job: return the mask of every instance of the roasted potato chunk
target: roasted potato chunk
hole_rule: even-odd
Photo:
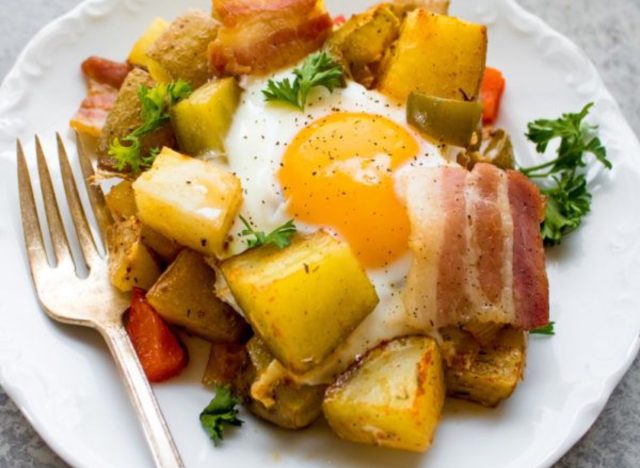
[[[431,445],[443,406],[445,393],[443,371],[440,353],[434,340],[424,337],[408,337],[392,341],[372,350],[354,367],[338,378],[337,382],[328,389],[323,404],[323,412],[330,426],[342,438],[350,441],[418,452],[426,451]]]
[[[126,292],[130,291],[135,287],[147,289],[153,285],[160,275],[161,271],[153,256],[141,241],[141,224],[134,216],[125,221],[118,222],[111,226],[108,236],[108,246],[109,256],[108,260],[109,268],[109,277],[112,284],[121,291]]]
[[[354,16],[332,35],[328,43],[329,49],[343,61],[355,81],[359,82],[369,89],[374,87],[379,65],[386,51],[399,35],[401,22],[388,5],[379,5],[363,13]]]
[[[146,52],[152,44],[165,32],[169,25],[167,21],[162,18],[155,18],[149,25],[141,37],[135,43],[128,57],[128,62],[132,65],[148,68],[150,59]]]
[[[175,105],[171,112],[171,119],[174,126],[180,149],[188,154],[195,156],[211,151],[224,151],[224,139],[231,125],[232,119],[239,102],[241,91],[235,78],[225,78],[207,83],[192,93],[190,97]]]
[[[269,245],[253,249],[223,262],[220,268],[231,292],[255,331],[265,342],[277,359],[294,372],[303,373],[323,361],[356,327],[373,309],[378,301],[377,295],[364,270],[346,243],[322,230],[312,235],[295,237],[291,246],[284,249]]]
[[[260,338],[254,337],[247,343],[247,349],[249,360],[236,381],[235,387],[237,392],[243,399],[245,406],[254,414],[280,427],[288,429],[300,429],[308,426],[316,420],[322,413],[322,402],[326,386],[314,386],[298,385],[286,376],[281,365],[275,360],[265,344]]]
[[[110,212],[113,218],[118,221],[123,221],[137,215],[137,211],[134,194],[131,182],[127,180],[124,180],[111,188],[109,192],[105,196],[105,201]]]
[[[477,99],[485,67],[487,44],[487,32],[485,26],[466,22],[456,18],[431,13],[422,7],[409,13],[405,19],[399,39],[387,53],[383,62],[380,82],[378,87],[381,92],[405,102],[412,91],[418,91],[425,94],[443,98],[473,101]]]
[[[163,235],[144,224],[143,223],[141,230],[141,241],[149,248],[164,262],[169,263],[173,262],[179,253],[183,248],[182,246],[172,239]]]
[[[445,376],[448,396],[472,401],[488,407],[494,407],[511,395],[522,378],[526,359],[526,333],[509,327],[500,331],[492,343],[483,347],[468,333],[459,331],[452,335],[448,332],[443,334],[443,348],[449,351],[444,353],[445,359]]]
[[[149,71],[157,82],[168,82],[182,79],[190,83],[194,89],[204,84],[211,77],[207,52],[209,44],[215,39],[218,28],[218,23],[204,12],[193,10],[174,20],[169,26],[147,50],[147,54],[150,60]]]
[[[161,317],[169,322],[183,327],[190,332],[214,342],[238,342],[247,331],[246,322],[228,306],[219,300],[214,293],[215,273],[198,253],[188,250],[183,250],[150,290],[147,294],[147,300],[156,310]]]
[[[134,68],[128,75],[119,91],[118,96],[102,130],[98,147],[99,165],[101,169],[111,172],[120,172],[111,156],[108,155],[108,149],[115,138],[121,139],[128,135],[143,123],[140,113],[142,108],[138,94],[140,86],[153,87],[155,83],[147,72],[139,68]],[[168,122],[157,130],[141,137],[141,152],[147,155],[152,148],[167,146],[171,147],[175,146],[175,138],[171,124]]]
[[[398,17],[402,19],[410,12],[418,8],[423,8],[433,13],[445,15],[448,13],[450,2],[449,0],[393,0],[393,2],[387,4]]]
[[[115,220],[123,221],[137,215],[137,207],[135,201],[135,196],[131,181],[125,180],[112,187],[110,191],[105,197],[106,204]],[[142,224],[140,231],[140,237],[144,245],[149,248],[161,258],[164,262],[172,262],[182,248],[182,247],[173,240]]]
[[[238,343],[212,343],[208,362],[202,377],[202,383],[207,386],[233,386],[238,378],[240,373],[247,364],[248,356],[245,345]]]
[[[164,147],[162,152],[157,156],[151,169],[145,172],[134,182],[133,187],[140,220],[153,229],[185,246],[209,256],[215,256],[222,252],[228,232],[242,202],[242,189],[238,178],[213,164],[185,156]]]

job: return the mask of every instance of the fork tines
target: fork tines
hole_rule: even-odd
[[[66,269],[74,269],[74,260],[69,241],[62,219],[60,205],[57,200],[50,172],[40,139],[36,135],[35,144],[40,185],[55,265],[49,265],[45,248],[33,190],[22,142],[17,141],[17,155],[19,194],[24,234],[30,266],[36,282],[37,271],[48,266]],[[82,205],[73,173],[61,136],[57,134],[58,157],[66,198],[76,234],[75,239],[80,247],[81,256],[78,260],[90,269],[97,261],[102,261]],[[101,188],[88,183],[88,179],[94,175],[93,165],[78,135],[77,142],[83,175],[86,181],[90,201],[98,222],[99,228],[103,241],[110,221]]]

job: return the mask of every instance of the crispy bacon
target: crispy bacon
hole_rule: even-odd
[[[81,68],[84,75],[87,79],[119,89],[124,81],[131,68],[128,64],[113,61],[103,58],[95,56],[91,56],[82,63]]]
[[[412,226],[410,245],[414,258],[405,289],[405,304],[413,326],[423,329],[437,329],[445,326],[467,324],[471,322],[509,324],[522,329],[531,329],[548,323],[548,287],[543,246],[539,227],[544,215],[544,199],[535,185],[517,171],[504,172],[492,165],[480,163],[470,172],[458,167],[427,168],[415,170],[406,176],[406,202]]]
[[[87,83],[87,95],[70,122],[70,126],[80,133],[93,137],[99,137],[108,115],[114,105],[118,92],[131,68],[128,64],[116,62],[96,56],[91,56],[82,63],[81,68]]]
[[[295,63],[321,46],[331,32],[333,24],[321,0],[213,0],[214,10],[222,23],[216,39],[209,47],[210,64],[216,74],[263,74]]]
[[[108,85],[102,84],[90,78],[87,83],[88,89],[87,95],[83,100],[78,110],[70,122],[70,126],[78,132],[84,134],[94,137],[99,137],[104,126],[108,115],[114,104],[118,93],[118,89]]]

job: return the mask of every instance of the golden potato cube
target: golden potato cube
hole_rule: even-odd
[[[284,249],[269,245],[253,249],[223,262],[220,268],[233,295],[253,329],[265,342],[277,359],[294,372],[302,373],[321,363],[357,326],[374,308],[379,301],[374,288],[361,265],[346,243],[321,230],[312,235],[295,237],[291,246]]]
[[[323,406],[324,415],[332,429],[342,438],[350,441],[424,453],[430,447],[440,418],[445,396],[444,379],[440,353],[434,340],[424,337],[409,337],[396,340],[370,351],[356,366],[345,373],[327,390]]]
[[[141,229],[140,223],[134,216],[125,221],[116,223],[110,228],[108,236],[108,246],[109,256],[108,261],[110,282],[118,289],[123,292],[131,291],[135,287],[146,289],[150,288],[162,273],[153,256],[141,241],[140,235]]]
[[[240,99],[240,89],[235,78],[225,78],[207,83],[192,93],[190,97],[182,101],[172,108],[171,118],[181,150],[190,155],[196,156],[211,150],[224,151],[224,141]]]
[[[173,81],[182,79],[190,83],[194,89],[206,83],[211,76],[207,51],[210,43],[216,38],[219,23],[203,11],[191,10],[173,21],[169,26],[147,50],[147,54],[150,59],[149,70],[154,79],[161,82]]]
[[[263,341],[255,335],[247,344],[248,361],[235,381],[235,390],[241,396],[246,407],[255,415],[280,427],[288,429],[301,429],[310,425],[322,414],[322,403],[326,385],[298,385],[281,372],[284,368],[276,361]]]
[[[507,327],[500,332],[492,343],[486,346],[479,347],[472,336],[466,332],[452,336],[443,336],[444,340],[443,347],[453,347],[454,352],[445,357],[445,371],[447,394],[452,397],[473,401],[488,407],[494,407],[511,395],[522,378],[526,360],[526,332]],[[476,347],[480,348],[471,359],[460,357],[468,354],[467,350]]]
[[[131,217],[136,216],[137,211],[134,194],[131,181],[124,180],[111,188],[109,192],[105,196],[105,202],[114,219],[120,221],[128,219]]]
[[[153,229],[185,246],[209,256],[214,256],[222,252],[228,232],[237,214],[242,201],[242,189],[238,178],[211,163],[184,156],[165,147],[155,160],[151,169],[143,173],[133,184],[138,214],[142,222]]]
[[[169,25],[167,21],[162,18],[155,18],[149,25],[143,34],[136,42],[131,50],[128,58],[128,62],[133,65],[148,68],[149,56],[148,58],[147,51],[154,42],[165,32]]]
[[[406,18],[400,36],[383,61],[379,89],[383,93],[405,102],[412,91],[417,91],[437,97],[473,101],[477,99],[485,67],[487,46],[487,32],[485,26],[471,23],[452,17],[434,14],[422,8],[410,12]]]
[[[183,250],[147,294],[147,300],[166,321],[184,327],[187,331],[214,342],[238,342],[247,330],[246,322],[234,311],[216,297],[214,293],[215,273],[207,264],[200,254],[189,250]]]

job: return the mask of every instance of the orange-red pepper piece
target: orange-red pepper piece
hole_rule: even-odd
[[[498,69],[486,67],[482,83],[480,95],[483,106],[483,124],[493,124],[498,118],[502,96],[504,92],[506,84],[504,76]]]
[[[127,327],[128,333],[147,377],[150,382],[161,382],[169,379],[179,374],[187,366],[189,356],[177,337],[147,301],[144,290],[138,288],[134,289]]]

